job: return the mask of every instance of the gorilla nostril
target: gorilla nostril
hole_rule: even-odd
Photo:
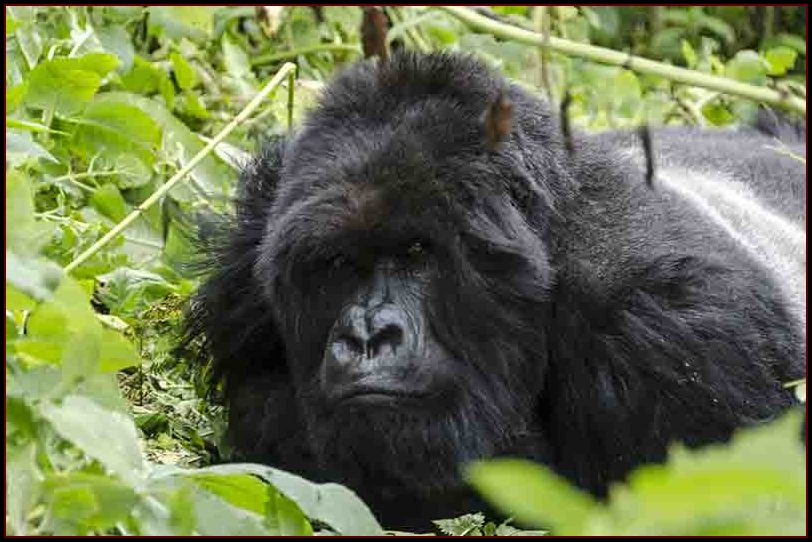
[[[349,362],[356,360],[364,355],[366,346],[363,340],[347,335],[342,335],[334,340],[331,345],[331,352],[334,358],[340,362]]]
[[[389,324],[377,332],[367,343],[367,356],[371,358],[394,354],[399,346],[403,343],[403,331],[401,327],[393,324]]]

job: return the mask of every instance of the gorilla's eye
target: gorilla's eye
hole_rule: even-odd
[[[405,253],[407,259],[413,262],[423,262],[428,255],[430,251],[429,243],[423,240],[413,240],[407,247]]]
[[[407,252],[410,256],[422,256],[425,252],[425,248],[423,242],[419,241],[414,241],[409,245]]]
[[[333,269],[338,269],[342,268],[346,265],[348,261],[348,257],[344,254],[339,253],[331,257],[328,262],[329,267]]]

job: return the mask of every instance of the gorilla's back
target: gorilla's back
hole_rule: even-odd
[[[806,146],[797,137],[783,140],[755,129],[731,129],[665,128],[652,132],[655,177],[652,188],[643,183],[646,158],[640,137],[634,132],[611,132],[595,136],[594,141],[627,168],[637,171],[625,179],[631,179],[628,197],[631,227],[642,231],[629,233],[632,241],[644,246],[647,239],[670,240],[669,250],[679,251],[690,250],[709,257],[723,257],[729,262],[739,262],[745,271],[753,261],[785,299],[801,336],[805,335],[806,281]],[[642,230],[663,230],[660,235],[643,235]]]

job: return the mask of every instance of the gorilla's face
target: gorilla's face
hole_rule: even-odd
[[[268,222],[255,270],[284,341],[291,377],[316,450],[323,462],[351,478],[354,467],[364,469],[359,475],[395,476],[391,483],[401,484],[418,469],[424,476],[428,465],[435,480],[421,479],[423,487],[447,486],[459,463],[507,449],[531,430],[526,424],[533,401],[530,390],[538,390],[542,365],[537,358],[541,349],[543,304],[549,284],[549,269],[539,240],[507,194],[460,185],[460,179],[478,174],[456,166],[454,179],[435,176],[428,192],[408,154],[401,168],[387,152],[388,168],[374,167],[375,153],[371,150],[333,170],[331,178],[312,175],[328,169],[301,163],[294,154]],[[409,445],[412,464],[404,463],[400,445]],[[395,136],[386,145],[400,145]],[[363,456],[363,466],[352,459]]]

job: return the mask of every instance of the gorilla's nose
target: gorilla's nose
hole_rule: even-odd
[[[392,359],[402,354],[406,347],[405,340],[406,316],[403,310],[393,305],[379,305],[378,307],[367,309],[357,306],[352,307],[343,314],[333,331],[329,349],[333,358],[340,363],[348,363],[377,360]]]

